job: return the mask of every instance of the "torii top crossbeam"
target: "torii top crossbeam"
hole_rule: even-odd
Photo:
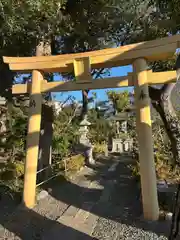
[[[148,61],[167,60],[168,58],[172,58],[176,50],[179,46],[180,39],[180,35],[174,35],[176,36],[165,37],[165,38],[134,44],[129,45],[116,48],[106,49],[88,52],[71,54],[66,54],[54,56],[48,56],[26,57],[4,57],[4,62],[9,64],[10,69],[16,71],[24,71],[22,72],[31,71],[36,69],[46,72],[69,72],[73,70],[73,63],[75,59],[84,59],[89,58],[90,64],[92,69],[107,68],[132,64],[133,61],[138,58],[144,58]]]

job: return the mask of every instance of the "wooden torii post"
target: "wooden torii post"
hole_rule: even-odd
[[[178,47],[180,39],[179,35],[173,36],[151,41],[138,43],[116,48],[82,53],[51,56],[23,57],[3,57],[5,63],[9,64],[10,70],[26,73],[27,72],[32,72],[32,79],[31,83],[13,85],[12,90],[12,94],[23,94],[28,93],[30,97],[27,143],[24,184],[23,200],[26,207],[30,208],[34,207],[35,203],[36,178],[38,155],[41,115],[42,93],[47,92],[75,91],[78,90],[111,88],[135,86],[135,98],[137,122],[137,131],[139,147],[140,169],[143,209],[145,218],[151,220],[157,220],[159,216],[159,209],[157,195],[156,177],[154,159],[152,132],[150,106],[150,100],[148,90],[148,85],[152,85],[175,82],[176,80],[176,72],[172,71],[155,73],[147,70],[147,61],[165,60],[174,57],[175,52]],[[133,64],[133,72],[124,77],[116,77],[93,80],[91,77],[91,69],[108,68],[119,66],[127,65]],[[74,70],[76,82],[51,82],[43,81],[43,73],[48,72],[70,72]]]

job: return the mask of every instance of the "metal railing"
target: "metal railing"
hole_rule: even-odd
[[[57,162],[43,168],[37,171],[37,174],[42,173],[44,171],[49,170],[47,169],[52,169],[53,171],[53,167],[54,167],[61,163],[64,163],[64,168],[63,170],[61,169],[60,168],[58,173],[56,173],[47,179],[37,184],[36,183],[36,187],[38,187],[44,184],[45,183],[46,183],[54,178],[59,176],[63,174],[61,173],[65,173],[66,176],[67,171],[71,169],[69,168],[67,168],[67,162],[71,160],[71,158],[65,158],[67,159],[63,159]]]

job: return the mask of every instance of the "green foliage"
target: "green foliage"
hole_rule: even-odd
[[[98,111],[95,110],[97,109],[91,109],[88,114],[88,119],[91,123],[91,126],[89,128],[89,137],[92,143],[104,143],[102,142],[107,141],[110,129],[109,123],[103,116],[99,116]]]
[[[85,157],[81,154],[77,154],[79,155],[75,155],[65,158],[59,162],[57,166],[54,169],[55,173],[59,173],[60,172],[65,173],[66,176],[70,176],[73,173],[75,173],[81,169],[85,164]]]
[[[104,143],[98,144],[100,143],[96,143],[93,148],[93,153],[98,154],[102,153],[103,155],[106,151],[107,145]]]
[[[114,33],[113,29],[117,28],[115,17],[119,14],[112,9],[108,8],[108,6],[113,4],[108,1],[96,0],[80,0],[82,1],[74,0],[68,0],[65,9],[65,16],[67,17],[66,22],[64,26],[65,33],[62,37],[62,42],[63,44],[61,50],[63,53],[72,52],[82,52],[91,50],[95,50],[106,47],[113,44],[112,36]]]
[[[85,162],[85,157],[83,155],[79,154],[80,155],[71,156],[66,162],[66,168],[68,172],[76,172],[78,171],[84,166]]]
[[[76,110],[74,105],[70,105],[68,106],[63,108],[63,109],[59,114],[58,116],[55,116],[54,122],[53,141],[52,148],[53,146],[53,155],[58,156],[59,160],[67,156],[71,153],[72,147],[77,143],[78,137],[78,124],[79,123],[74,120],[75,116],[74,115]]]
[[[19,150],[19,152],[23,152],[25,147],[25,138],[27,127],[27,116],[25,115],[24,114],[20,108],[13,107],[11,115],[11,120],[10,125],[11,123],[11,129],[10,133],[7,138],[6,145],[7,149],[8,147],[12,148],[13,145],[13,150],[14,150],[16,155]]]
[[[17,161],[13,162],[7,162],[4,166],[4,170],[1,169],[1,173],[0,176],[1,180],[13,180],[14,178],[18,178],[22,176],[23,176],[24,172],[24,162],[20,161]]]
[[[113,105],[114,108],[116,112],[124,112],[129,107],[130,103],[129,92],[127,91],[120,92],[114,91],[108,91],[107,94],[109,101],[112,101]]]
[[[53,139],[52,146],[53,150],[53,154],[57,154],[62,158],[68,155],[69,153],[69,145],[70,147],[69,138],[68,140],[69,135],[67,134],[62,136],[60,135],[54,134]]]
[[[8,187],[9,189],[9,191],[16,192],[21,192],[23,187],[24,166],[24,162],[22,161],[13,161],[15,162],[10,161],[8,162],[6,162],[2,168],[1,166],[0,173],[0,185],[3,186],[1,185]]]
[[[11,114],[11,117],[8,116],[8,114],[6,114],[6,130],[5,143],[1,138],[0,145],[1,149],[8,155],[11,161],[19,154],[24,152],[25,143],[25,139],[27,122],[27,117],[24,115],[22,110],[13,106]]]
[[[89,137],[90,138],[92,143],[97,144],[103,144],[103,143],[108,141],[109,137],[114,137],[116,134],[116,128],[115,124],[111,124],[111,122],[105,116],[106,111],[110,109],[110,102],[114,103],[113,104],[114,110],[117,112],[122,112],[126,111],[129,107],[130,105],[129,92],[127,91],[120,92],[114,91],[107,91],[108,101],[102,101],[98,102],[95,98],[96,103],[94,108],[90,109],[88,113],[88,119],[91,123]],[[130,135],[121,133],[121,138],[125,139]],[[99,106],[100,108],[97,107]]]
[[[25,1],[7,0],[2,0],[0,4],[0,32],[2,33],[0,37],[0,56],[30,56],[34,55],[36,46],[41,42],[49,42],[51,45],[51,50],[53,55],[61,53],[66,53],[81,52],[100,49],[113,45],[113,36],[115,32],[114,29],[119,29],[120,25],[116,23],[118,13],[112,9],[107,7],[112,5],[112,3],[108,1],[94,0],[55,0],[51,1],[47,0],[31,0]],[[1,82],[0,87],[1,95],[4,94],[7,98],[7,93],[6,89],[10,87],[13,81],[13,74],[10,74],[9,69],[0,61]],[[71,80],[73,75],[74,74],[70,74]]]
[[[18,4],[16,0],[9,1],[2,0],[1,3],[0,13],[1,17],[1,23],[0,27],[3,34],[1,37],[4,41],[4,45],[2,49],[13,50],[12,55],[19,53],[23,54],[29,52],[26,50],[30,50],[32,54],[32,48],[38,41],[43,38],[48,38],[55,31],[57,32],[59,29],[59,24],[62,19],[62,15],[60,10],[61,6],[64,1],[55,1],[57,0],[49,1],[39,0],[35,1],[31,0],[32,1],[19,1]],[[12,46],[14,45],[14,51]],[[27,49],[24,48],[27,47]]]
[[[165,180],[172,182],[176,182],[179,181],[180,168],[178,166],[174,167],[173,164],[173,158],[170,143],[164,128],[161,120],[157,119],[159,120],[154,121],[153,126],[152,124],[153,130],[154,150],[154,155],[156,174],[158,179]],[[140,166],[138,154],[137,137],[133,132],[132,136],[134,136],[133,156],[136,161],[135,165],[130,166],[133,175],[138,178],[140,177]]]
[[[172,178],[173,178],[174,173],[173,166],[173,157],[171,153],[172,152],[171,149],[170,143],[167,136],[163,126],[158,124],[160,123],[158,122],[154,122],[153,127],[154,146],[155,156],[154,154],[155,160],[155,164],[157,177],[160,179],[164,179],[169,180]]]
[[[25,140],[27,124],[27,117],[20,108],[13,105],[12,108],[11,115],[7,114],[6,115],[6,130],[5,141],[1,139],[0,144],[1,151],[4,158],[4,162],[1,166],[0,171],[0,181],[1,185],[3,185],[7,186],[10,190],[18,192],[22,190],[23,182],[24,169],[25,151]]]

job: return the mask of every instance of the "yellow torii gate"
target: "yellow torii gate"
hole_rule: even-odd
[[[14,71],[28,72],[32,72],[32,82],[27,84],[17,84],[12,86],[12,94],[22,94],[29,93],[30,97],[29,114],[26,157],[24,183],[23,200],[26,207],[31,208],[35,205],[36,181],[40,129],[41,117],[42,92],[52,92],[71,91],[87,89],[98,89],[135,86],[135,96],[137,127],[137,131],[139,147],[140,168],[142,196],[144,216],[146,219],[157,220],[159,216],[159,209],[157,195],[156,175],[155,171],[153,145],[151,122],[150,101],[148,90],[148,85],[176,82],[176,72],[172,71],[155,73],[147,70],[147,62],[150,61],[164,60],[173,58],[176,50],[179,46],[180,39],[180,35],[173,36],[151,41],[138,43],[116,48],[81,53],[52,56],[22,57],[3,57],[4,62],[8,64],[10,69]],[[93,80],[91,76],[91,69],[108,68],[119,66],[127,65],[133,64],[133,72],[124,77],[116,77]],[[70,72],[74,70],[76,82],[48,82],[43,78],[43,73],[48,72]]]

